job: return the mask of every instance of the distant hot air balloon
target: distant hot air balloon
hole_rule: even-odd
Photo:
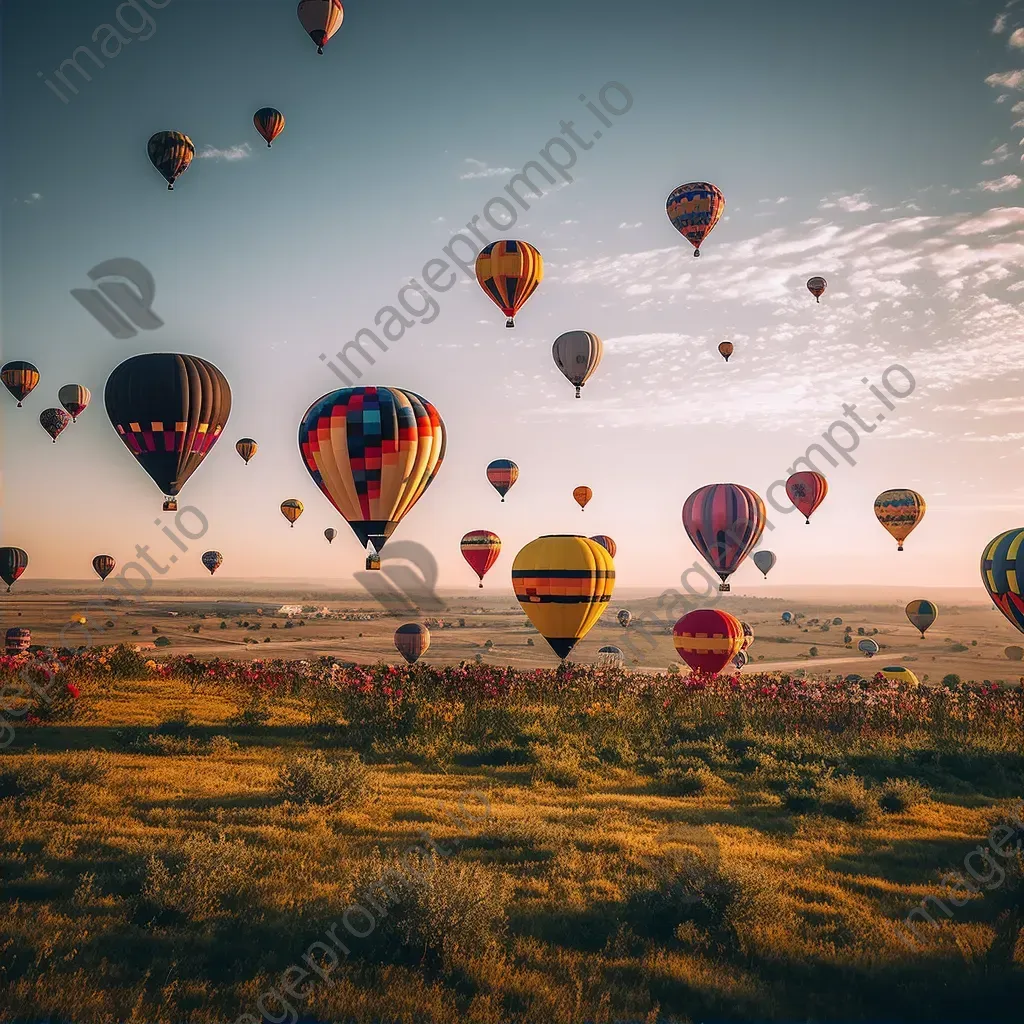
[[[603,352],[603,345],[600,338],[591,332],[579,330],[574,330],[559,335],[553,344],[552,353],[555,364],[566,378],[576,389],[576,399],[580,398],[580,389],[595,371],[600,363]]]
[[[792,474],[786,482],[786,493],[794,505],[805,517],[806,524],[810,523],[809,517],[820,505],[826,496],[828,488],[826,479],[822,474],[812,471],[805,471]]]
[[[784,611],[781,616],[782,622],[788,624],[793,620],[793,613],[788,611]]]
[[[0,548],[0,577],[7,585],[8,593],[15,581],[19,579],[27,567],[28,563],[28,554],[22,548],[6,546]]]
[[[926,507],[925,501],[921,495],[914,491],[906,489],[895,489],[882,492],[874,501],[874,510],[876,517],[880,523],[898,543],[898,551],[903,551],[903,542],[921,521],[925,515]]]
[[[725,199],[722,193],[715,185],[705,182],[693,182],[678,186],[669,196],[666,203],[667,214],[672,224],[694,247],[694,257],[700,256],[700,246],[724,213]]]
[[[751,489],[735,484],[710,484],[695,490],[685,501],[682,512],[683,525],[692,543],[722,580],[719,591],[729,591],[728,577],[733,574],[759,541],[766,522],[765,508],[761,498]]]
[[[506,328],[514,327],[514,317],[536,289],[543,277],[543,260],[538,250],[528,243],[516,240],[503,240],[486,245],[479,253],[476,260],[476,273],[479,284],[492,300],[507,317]]]
[[[58,392],[58,398],[64,408],[71,416],[73,421],[77,421],[77,417],[88,407],[91,399],[91,393],[88,388],[77,384],[69,384],[61,387]]]
[[[582,511],[591,499],[593,494],[592,489],[586,486],[578,486],[573,491],[573,498],[580,506]]]
[[[730,342],[723,342],[718,345],[718,350],[726,362],[728,362],[729,358],[734,352],[734,345]]]
[[[305,466],[319,488],[350,525],[362,545],[370,544],[378,555],[400,522],[421,498],[441,467],[446,448],[446,430],[435,406],[412,392],[390,387],[357,387],[337,390],[321,397],[306,411],[299,426],[298,443]]]
[[[201,559],[204,566],[209,570],[212,576],[223,563],[223,555],[218,551],[209,550],[203,553]]]
[[[614,586],[615,572],[611,557],[603,547],[588,538],[571,535],[549,535],[540,537],[529,543],[517,555],[512,566],[512,582],[516,597],[524,611],[558,657],[564,659],[597,622],[610,601]]]
[[[755,639],[752,627],[745,622],[741,621],[741,626],[743,634],[743,639],[741,645],[741,651],[745,651],[751,646]]]
[[[1019,632],[1024,633],[1024,595],[1020,589],[1024,581],[1024,559],[1021,555],[1021,547],[1024,540],[1024,527],[1003,532],[990,542],[983,551],[981,562],[981,572],[983,583],[994,604]]]
[[[26,652],[31,645],[31,633],[28,628],[20,627],[15,627],[7,630],[5,634],[5,653],[10,656],[17,655]]]
[[[590,538],[605,548],[614,559],[617,549],[615,542],[612,538],[606,535],[597,535]]]
[[[718,609],[699,609],[690,612],[679,619],[673,628],[674,644],[677,652],[693,671],[715,675],[720,673],[741,650],[744,635],[740,621],[730,614]]]
[[[493,565],[499,556],[501,549],[501,542],[499,537],[491,531],[483,530],[473,530],[463,536],[460,547],[463,557],[480,579],[479,587],[483,588],[483,577]]]
[[[741,670],[748,662],[750,657],[742,650],[736,654],[733,659],[733,664],[737,670]]]
[[[777,560],[776,556],[773,552],[765,550],[760,550],[753,553],[751,557],[755,565],[763,574],[766,579],[768,573],[774,566]]]
[[[926,630],[932,625],[937,616],[937,608],[931,601],[921,599],[910,602],[905,609],[908,619],[921,633],[921,638],[924,639]]]
[[[297,9],[297,15],[303,28],[317,46],[317,54],[323,54],[326,43],[337,31],[343,22],[344,12],[341,0],[300,0]]]
[[[39,416],[39,422],[55,443],[58,437],[71,422],[71,418],[62,408],[49,408],[42,411]]]
[[[628,627],[632,619],[632,615],[630,611],[626,609],[621,609],[617,614],[617,620],[622,627],[624,628]]]
[[[280,508],[283,515],[289,522],[292,528],[294,528],[294,523],[301,515],[304,509],[302,502],[297,499],[287,499],[281,503]]]
[[[617,647],[613,645],[607,645],[599,649],[598,654],[598,661],[600,666],[606,668],[613,668],[620,667],[624,662],[624,656],[622,651]]]
[[[333,528],[328,528],[324,530],[324,535],[328,542],[328,543],[332,543],[337,535],[337,531]]]
[[[186,171],[195,155],[195,148],[190,138],[182,133],[175,131],[162,131],[154,134],[149,140],[147,149],[150,161],[168,183],[168,190],[173,190],[175,180]]]
[[[108,575],[112,572],[116,565],[115,559],[108,554],[99,554],[94,557],[92,561],[92,565],[95,571],[101,580],[105,580]]]
[[[880,648],[876,641],[868,638],[858,641],[858,649],[869,657],[871,657],[878,653]]]
[[[175,497],[212,449],[224,429],[231,409],[231,391],[227,380],[218,368],[206,360],[195,356],[169,353],[152,353],[132,357],[118,365],[107,379],[104,398],[107,414],[122,441],[166,497]]]
[[[916,688],[920,685],[917,677],[911,670],[903,666],[889,666],[881,668],[881,674],[888,680],[894,682],[902,682],[910,684],[911,688]]]
[[[38,384],[40,377],[38,369],[31,363],[21,360],[17,360],[6,363],[0,368],[0,380],[16,400],[18,407],[22,407],[23,400]]]
[[[823,277],[817,276],[813,276],[807,282],[807,287],[811,294],[815,297],[817,302],[820,302],[820,297],[825,291],[827,287],[827,282]]]
[[[246,465],[258,451],[258,444],[254,439],[246,437],[237,441],[235,446],[236,451],[243,460]]]
[[[501,496],[501,501],[504,502],[504,497],[518,479],[519,469],[515,463],[506,459],[493,460],[487,467],[486,472],[487,480]]]
[[[1009,646],[1004,649],[1004,653],[1009,660],[1018,661],[1024,660],[1024,648],[1017,646]]]
[[[271,148],[272,141],[279,135],[285,126],[285,119],[281,112],[271,107],[263,107],[256,112],[253,119],[255,128],[267,143],[267,147]]]
[[[399,626],[394,635],[394,643],[399,652],[409,664],[413,664],[428,650],[430,643],[430,633],[427,627],[418,623],[408,623]]]

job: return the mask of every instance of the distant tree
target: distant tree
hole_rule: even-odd
[[[152,625],[151,630],[152,634],[157,634],[160,632],[159,631],[158,627]]]
[[[929,678],[930,678],[928,674],[924,674],[922,678],[924,682],[928,682]]]
[[[278,624],[277,622],[273,622],[270,628],[275,630],[279,628]]]
[[[494,645],[492,640],[489,639],[484,642],[484,648],[488,650],[492,649]]]
[[[949,687],[955,687],[961,685],[961,680],[959,676],[951,673],[943,677],[942,682],[943,685]]]
[[[819,652],[817,646],[812,646],[808,652],[811,657],[817,657]]]
[[[460,628],[464,628],[466,623],[465,622],[465,618],[459,618],[458,620],[458,624]]]
[[[219,625],[219,629],[226,630],[228,627],[227,622],[222,620]]]
[[[764,656],[762,655],[758,655],[757,660],[762,661],[764,660]]]
[[[197,624],[192,625],[191,630],[194,634],[198,634],[201,629],[201,625],[197,623]]]
[[[271,638],[269,636],[265,638],[263,642],[266,643],[271,642]]]
[[[861,636],[865,635],[865,629],[863,626],[859,626],[857,630],[857,635]]]
[[[955,643],[950,646],[949,650],[952,652],[963,652],[969,650],[968,646],[961,643]]]
[[[475,656],[475,662],[478,663],[482,663],[483,657],[482,653],[477,653]]]
[[[976,640],[972,640],[971,642],[971,646],[977,646],[977,642]]]
[[[535,642],[533,638],[531,637],[532,638],[527,638],[526,645],[531,647],[535,646]]]
[[[134,629],[130,632],[132,636],[137,636],[139,635],[139,631],[138,629]]]
[[[158,636],[154,642],[156,646],[164,647],[170,645],[171,643],[170,639],[165,636]]]
[[[306,625],[306,623],[304,619],[300,619],[297,625],[301,627]]]
[[[289,620],[287,621],[286,621],[284,625],[284,629],[292,629],[293,627],[293,623]]]

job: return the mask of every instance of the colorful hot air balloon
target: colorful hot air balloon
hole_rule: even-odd
[[[480,579],[479,585],[482,589],[484,576],[498,558],[501,550],[501,542],[499,537],[491,531],[483,530],[474,530],[464,535],[460,546],[463,557]]]
[[[27,567],[28,563],[28,554],[22,548],[6,546],[0,548],[0,577],[7,585],[8,593],[15,581],[19,579]]]
[[[101,580],[105,580],[108,575],[112,572],[116,565],[115,559],[108,554],[99,554],[93,558],[92,563],[94,570]]]
[[[600,666],[606,668],[614,668],[622,666],[624,662],[624,657],[623,652],[617,647],[610,644],[599,649],[598,654],[598,661]]]
[[[741,650],[744,635],[740,621],[730,614],[718,609],[700,609],[689,612],[679,619],[673,629],[675,647],[681,659],[685,661],[692,671],[715,675],[721,672]]]
[[[300,0],[297,9],[297,15],[303,28],[317,46],[317,54],[323,54],[323,49],[327,42],[337,31],[343,22],[344,12],[341,0]]]
[[[504,502],[504,497],[518,479],[519,469],[515,463],[506,459],[499,459],[491,462],[487,467],[486,472],[487,480],[501,496],[501,501]]]
[[[283,515],[289,522],[292,528],[294,528],[294,523],[301,515],[304,509],[302,502],[297,499],[287,499],[281,503],[280,508]]]
[[[617,546],[612,538],[606,535],[597,535],[590,538],[605,548],[614,559],[617,551]]]
[[[369,543],[378,554],[401,520],[420,499],[439,470],[446,450],[446,429],[434,405],[412,392],[386,387],[357,387],[342,389],[320,397],[305,413],[299,426],[298,439],[301,456],[315,483],[349,524],[363,546]]]
[[[672,224],[694,247],[694,257],[701,255],[699,247],[724,213],[725,199],[722,193],[715,185],[705,182],[693,182],[678,186],[669,196],[666,203],[667,214]]]
[[[741,626],[743,634],[743,637],[741,645],[741,651],[745,651],[751,646],[755,639],[752,627],[745,622],[741,621]]]
[[[237,441],[235,446],[236,451],[243,460],[246,465],[258,451],[258,444],[254,439],[246,437]]]
[[[751,489],[736,484],[711,484],[698,489],[687,498],[682,511],[683,525],[692,543],[722,580],[719,591],[729,591],[728,577],[733,574],[759,541],[766,522],[765,508],[761,498]]]
[[[427,627],[418,623],[408,623],[402,625],[395,631],[394,642],[397,649],[409,664],[414,664],[430,646],[430,634]]]
[[[279,135],[285,126],[285,120],[281,112],[271,107],[263,107],[256,112],[253,119],[255,128],[267,143],[267,147],[271,148],[272,141]]]
[[[984,549],[981,560],[981,572],[983,583],[994,604],[1019,631],[1024,633],[1024,596],[1021,591],[1021,586],[1024,581],[1024,559],[1021,555],[1021,546],[1024,541],[1024,528],[1017,528],[998,535]]]
[[[514,328],[514,317],[536,289],[543,277],[543,260],[538,250],[528,243],[516,240],[503,240],[486,245],[478,255],[476,262],[476,276],[482,288],[507,317],[506,327]]]
[[[62,408],[49,408],[42,411],[39,416],[39,422],[55,443],[58,437],[71,422],[71,418]]]
[[[786,492],[792,503],[805,517],[806,524],[810,523],[809,517],[820,505],[827,494],[827,480],[822,474],[812,471],[794,473],[786,482]]]
[[[882,492],[874,501],[874,510],[876,517],[880,523],[898,543],[898,551],[903,551],[903,542],[921,521],[926,513],[926,503],[921,495],[914,491],[906,489],[894,489]]]
[[[69,384],[61,387],[58,392],[58,398],[64,408],[71,416],[73,421],[88,407],[91,399],[91,393],[88,388],[77,384]]]
[[[1009,660],[1018,661],[1024,660],[1024,648],[1017,646],[1009,646],[1004,649],[1004,654]]]
[[[558,657],[564,659],[600,618],[612,595],[615,576],[612,558],[604,548],[588,538],[572,535],[550,535],[540,537],[526,545],[516,556],[512,569],[512,581],[516,597],[524,611]]]
[[[751,557],[755,565],[763,574],[766,579],[768,573],[774,566],[777,560],[776,556],[773,552],[765,550],[760,550],[753,553]]]
[[[209,571],[212,576],[223,563],[223,555],[218,551],[209,550],[203,553],[201,557],[202,563]]]
[[[723,342],[718,345],[718,350],[726,362],[728,362],[729,358],[734,352],[734,345],[730,342]]]
[[[924,639],[926,630],[932,625],[937,616],[937,608],[931,601],[921,599],[910,602],[905,609],[908,619],[921,633],[921,638]]]
[[[786,624],[790,623],[793,619],[793,613],[788,611],[784,611],[781,616],[782,622]]]
[[[328,542],[328,543],[332,543],[337,535],[337,531],[333,528],[328,528],[324,530],[324,535]]]
[[[917,677],[912,671],[902,666],[890,666],[881,668],[881,673],[887,680],[895,682],[902,682],[910,684],[911,688],[916,688],[920,685]]]
[[[10,656],[18,655],[27,651],[31,644],[31,633],[28,628],[20,627],[15,627],[7,630],[5,634],[5,653]]]
[[[162,131],[156,133],[149,139],[147,148],[150,161],[168,183],[168,190],[173,190],[175,180],[186,171],[195,155],[195,147],[189,137],[177,131]]]
[[[823,277],[817,276],[813,276],[807,282],[807,287],[811,294],[815,297],[817,302],[820,302],[820,297],[825,291],[827,287],[827,282]]]
[[[576,389],[576,399],[580,398],[580,390],[597,368],[601,360],[603,352],[603,345],[600,339],[590,331],[574,330],[559,335],[553,344],[552,353],[555,364],[566,378]]]
[[[17,360],[6,363],[0,369],[0,380],[16,400],[18,407],[22,407],[23,400],[38,384],[40,377],[38,369],[31,363],[21,360]]]
[[[582,511],[591,499],[593,494],[592,489],[586,486],[578,486],[573,491],[573,498],[580,506]]]
[[[617,614],[617,620],[622,627],[624,628],[628,627],[632,619],[632,615],[630,611],[626,609],[621,609]]]
[[[858,649],[869,657],[871,657],[878,653],[880,648],[876,641],[868,638],[858,641]]]
[[[741,670],[748,662],[750,657],[742,650],[735,655],[732,662],[737,670]]]
[[[231,409],[231,389],[222,372],[210,362],[195,356],[167,353],[137,355],[121,363],[111,372],[105,387],[105,406],[110,421],[126,446],[165,496],[174,498],[213,448],[225,426]]]

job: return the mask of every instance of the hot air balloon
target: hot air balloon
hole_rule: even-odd
[[[673,628],[674,644],[677,652],[693,671],[715,675],[721,672],[741,650],[743,639],[743,631],[740,621],[730,614],[718,609],[700,609],[689,612],[679,619]]]
[[[880,648],[876,641],[868,638],[858,641],[858,649],[869,657],[871,657],[878,653]]]
[[[328,528],[324,530],[324,535],[328,542],[328,543],[332,543],[337,535],[337,531],[333,528]]]
[[[258,451],[258,444],[254,439],[246,437],[237,441],[235,446],[236,451],[243,460],[246,465]]]
[[[186,171],[195,155],[195,148],[190,138],[182,133],[175,131],[163,131],[155,133],[149,140],[147,149],[150,161],[168,183],[168,190],[173,190],[175,180]]]
[[[763,574],[766,579],[768,573],[776,563],[777,559],[775,553],[765,550],[760,550],[753,553],[751,557],[755,565]]]
[[[734,345],[730,342],[723,342],[718,345],[718,350],[726,362],[728,362],[729,358],[734,352]]]
[[[820,297],[825,291],[827,287],[827,282],[823,277],[817,276],[813,276],[807,282],[807,287],[811,294],[815,297],[817,302],[820,302]]]
[[[327,42],[337,31],[343,22],[344,12],[341,0],[300,0],[297,9],[297,15],[302,26],[316,45],[318,54],[323,54],[323,49]]]
[[[812,471],[805,471],[792,474],[786,482],[786,493],[794,505],[805,517],[806,524],[810,523],[809,517],[820,505],[827,494],[827,480],[822,474]]]
[[[916,688],[920,685],[917,677],[912,671],[902,666],[889,666],[881,669],[881,673],[887,680],[895,682],[902,682],[910,684],[911,688]]]
[[[599,649],[598,654],[598,661],[600,666],[604,668],[616,668],[622,666],[624,662],[624,657],[623,652],[617,647],[610,644]]]
[[[28,555],[22,548],[6,546],[0,548],[0,577],[7,585],[7,589],[9,593],[14,582],[19,579],[27,567],[28,563]]]
[[[540,537],[526,545],[516,556],[512,569],[512,582],[516,597],[526,614],[558,657],[564,659],[599,619],[611,599],[615,576],[612,558],[603,547],[588,538],[572,535],[550,535]]]
[[[0,380],[15,399],[19,408],[22,407],[23,400],[38,384],[40,377],[38,369],[31,363],[21,360],[17,360],[6,363],[0,369]]]
[[[94,570],[101,580],[105,580],[108,575],[112,572],[116,565],[115,559],[108,554],[99,554],[93,558],[92,563]]]
[[[793,619],[793,613],[788,611],[784,611],[781,616],[782,622],[786,624],[790,623]]]
[[[573,498],[580,506],[582,511],[591,499],[593,494],[592,489],[586,486],[578,486],[573,491]]]
[[[27,651],[31,644],[31,633],[28,628],[20,627],[16,627],[6,630],[5,637],[5,653],[10,656],[18,655]]]
[[[514,317],[535,290],[543,277],[543,260],[538,250],[528,243],[515,240],[503,240],[486,245],[476,257],[476,276],[482,288],[507,317],[506,328],[514,327]]]
[[[71,418],[62,408],[49,408],[42,411],[39,416],[39,422],[55,443],[58,437],[71,422]]]
[[[617,620],[622,627],[624,628],[628,627],[632,619],[632,615],[630,611],[626,609],[621,609],[617,614]]]
[[[617,551],[617,547],[613,539],[606,535],[597,535],[590,538],[606,549],[613,558],[615,557]]]
[[[413,664],[426,652],[430,644],[430,634],[427,627],[418,623],[408,623],[402,625],[395,631],[394,642],[397,649],[409,664]]]
[[[484,576],[498,558],[501,550],[501,542],[499,537],[491,531],[483,530],[473,530],[464,535],[461,542],[461,551],[464,558],[480,579],[479,587],[483,589],[483,580]]]
[[[722,216],[725,206],[725,199],[722,193],[715,185],[705,182],[693,182],[678,186],[669,196],[666,203],[667,214],[672,224],[694,247],[694,257],[700,256],[700,246]]]
[[[687,498],[682,510],[684,528],[693,544],[722,580],[719,591],[731,590],[727,581],[759,541],[766,521],[765,509],[761,498],[751,489],[736,484],[711,484],[698,489]]]
[[[1009,660],[1018,661],[1024,660],[1024,648],[1017,646],[1009,646],[1004,649],[1004,654]]]
[[[223,555],[218,551],[209,550],[203,553],[201,559],[204,566],[209,570],[212,576],[223,563]]]
[[[1018,528],[1001,533],[985,547],[981,560],[981,573],[984,586],[995,605],[1019,632],[1024,632],[1024,598],[1021,591],[1021,585],[1024,580],[1024,557],[1020,557],[1021,546],[1024,541],[1024,528]]]
[[[358,387],[337,390],[321,397],[306,411],[299,426],[298,439],[302,459],[315,483],[346,520],[362,545],[370,544],[378,555],[400,522],[422,496],[440,468],[446,449],[446,429],[434,405],[412,392],[386,387]]]
[[[741,626],[743,634],[743,637],[741,645],[741,651],[745,651],[751,646],[755,639],[753,631],[751,626],[745,622],[741,621]]]
[[[922,496],[916,492],[908,489],[894,489],[882,492],[874,501],[874,510],[876,517],[880,523],[898,543],[898,551],[903,551],[903,542],[922,520],[926,510],[926,505]]]
[[[741,670],[748,662],[750,657],[742,650],[733,657],[733,664],[737,670]]]
[[[283,515],[289,522],[292,528],[294,528],[294,523],[301,515],[304,509],[302,502],[297,499],[287,499],[281,503],[280,508]]]
[[[908,619],[921,633],[921,638],[924,639],[926,630],[932,625],[937,616],[937,608],[931,601],[921,599],[910,602],[905,609]]]
[[[560,334],[553,343],[552,353],[555,364],[570,383],[575,386],[577,399],[581,398],[580,390],[597,368],[602,358],[603,348],[601,340],[591,332],[576,330]]]
[[[486,472],[487,480],[501,496],[501,501],[504,502],[504,497],[518,479],[519,469],[515,463],[506,459],[499,459],[491,462],[487,467]]]
[[[253,119],[255,128],[267,143],[267,147],[271,148],[272,141],[279,135],[285,126],[285,120],[281,112],[271,107],[263,107],[256,112]]]
[[[225,426],[231,409],[231,389],[222,372],[210,362],[195,356],[167,353],[137,355],[121,363],[111,372],[105,387],[105,406],[109,418],[124,444],[167,498],[175,497],[214,446]]]
[[[58,398],[64,408],[71,416],[73,421],[77,421],[77,417],[88,407],[91,399],[91,393],[88,388],[77,384],[69,384],[61,387],[58,392]]]

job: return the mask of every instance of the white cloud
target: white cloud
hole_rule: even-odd
[[[29,197],[24,199],[19,199],[15,198],[14,204],[31,205],[39,201],[42,197],[41,193],[34,192],[30,193]]]
[[[993,87],[1013,89],[1020,89],[1024,81],[1024,70],[1018,70],[1008,71],[1010,72],[997,73],[990,75],[985,79],[985,83]]]
[[[1005,142],[994,150],[991,157],[983,161],[983,165],[990,166],[1003,162],[1010,157],[1010,148]]]
[[[819,203],[819,209],[833,209],[837,207],[849,213],[866,211],[873,208],[873,204],[867,201],[863,192],[859,192],[846,196],[833,196]]]
[[[1018,207],[995,207],[976,217],[971,218],[953,228],[950,233],[957,236],[969,236],[989,233],[1010,227],[1019,227],[1024,225],[1024,208]]]
[[[619,229],[633,229],[638,228],[642,226],[642,222],[631,223],[625,222],[621,222],[619,225]]]
[[[466,158],[464,162],[469,165],[469,169],[463,173],[459,175],[460,180],[466,180],[505,176],[516,173],[515,168],[505,167],[490,167],[485,162],[472,158]]]
[[[247,158],[251,155],[251,145],[247,142],[242,144],[229,147],[222,149],[207,145],[196,155],[201,159],[212,159],[233,162]]]
[[[1008,45],[1017,48],[1024,49],[1024,29],[1018,28],[1011,35],[1008,40]]]
[[[1001,34],[1005,29],[1008,16],[1006,12],[998,14],[991,30],[993,34]]]
[[[1013,190],[1020,187],[1022,183],[1022,179],[1015,174],[1007,174],[1000,178],[980,182],[978,187],[985,191],[999,193]]]
[[[1011,98],[1010,94],[1001,94],[996,98],[995,103],[998,104],[1003,104],[1010,100]]]

